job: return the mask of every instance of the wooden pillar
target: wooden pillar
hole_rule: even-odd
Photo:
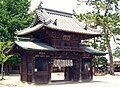
[[[32,59],[32,83],[35,83],[35,54]]]
[[[20,68],[20,81],[22,81],[22,59],[21,57]]]
[[[93,73],[94,75],[93,71],[93,67],[92,56],[91,58],[91,80],[93,80]]]
[[[26,61],[26,57],[24,55],[21,59],[21,74],[20,72],[21,77],[21,81],[27,81],[27,70]]]
[[[48,71],[49,75],[48,73],[49,77],[48,75],[49,81],[48,83],[51,84],[51,75],[53,67],[53,61],[55,60],[51,59],[51,56],[49,60],[49,66],[48,64],[49,68]]]
[[[79,61],[79,67],[80,65],[79,71],[80,69],[79,78],[79,82],[82,82],[82,58],[80,56]]]

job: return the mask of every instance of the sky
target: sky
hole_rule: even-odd
[[[77,0],[33,0],[31,2],[31,12],[33,10],[39,5],[40,1],[44,2],[43,3],[42,6],[45,8],[47,8],[60,11],[71,13],[73,12],[73,8],[75,10],[77,14],[82,13],[86,13],[87,11],[91,11],[92,9],[92,7],[86,6],[85,3],[82,3],[79,7],[77,4]],[[86,0],[82,0],[80,1],[84,1]]]

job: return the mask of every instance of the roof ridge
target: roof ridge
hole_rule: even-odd
[[[51,9],[45,8],[41,8],[43,9],[47,10],[45,11],[49,13],[47,14],[54,14],[64,16],[70,17],[74,14],[70,13],[61,11]]]

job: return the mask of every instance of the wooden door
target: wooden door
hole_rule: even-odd
[[[72,80],[72,74],[73,76],[72,71],[72,67],[65,67],[65,80],[70,81]]]
[[[82,59],[82,80],[91,80],[92,78],[92,59],[91,59],[86,58]]]
[[[36,59],[35,57],[35,82],[36,84],[47,83],[49,82],[49,71],[48,73],[49,59],[47,58],[41,58],[37,57]]]

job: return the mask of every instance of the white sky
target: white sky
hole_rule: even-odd
[[[88,11],[91,11],[92,9],[92,7],[89,7],[84,4],[86,3],[83,4],[82,2],[82,5],[78,6],[77,4],[77,0],[36,0],[32,0],[31,5],[31,10],[33,10],[39,5],[40,1],[44,2],[43,3],[42,6],[46,8],[47,8],[60,11],[72,13],[73,8],[76,12],[77,13],[84,13]],[[82,0],[80,1],[84,1],[86,0]]]

